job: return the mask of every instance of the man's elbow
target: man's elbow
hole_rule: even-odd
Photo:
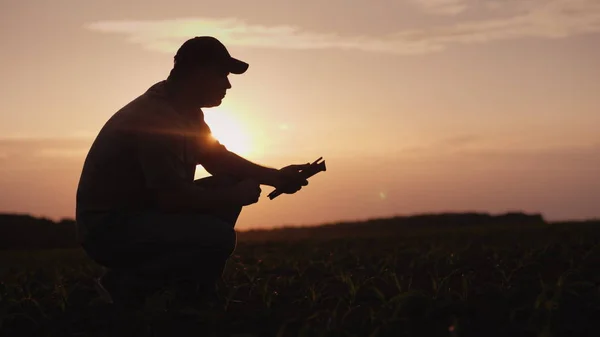
[[[215,176],[226,175],[227,173],[228,172],[221,167],[222,166],[216,165],[202,165],[207,172],[213,176]]]
[[[202,165],[206,171],[212,175],[220,175],[229,174],[229,173],[226,167],[226,153],[218,156],[214,155],[213,156],[209,156],[199,165]]]

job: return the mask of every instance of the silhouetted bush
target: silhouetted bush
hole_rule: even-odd
[[[492,215],[484,213],[452,213],[426,214],[348,222],[333,223],[316,226],[285,227],[268,230],[252,230],[239,232],[238,240],[309,239],[362,236],[403,235],[417,235],[421,233],[442,232],[449,230],[480,228],[488,228],[496,226],[534,226],[547,224],[541,214],[515,213]],[[49,219],[17,214],[0,214],[0,250],[17,249],[46,249],[79,247],[76,236],[76,224],[74,220],[64,219],[57,223]]]
[[[78,246],[76,236],[76,221],[65,219],[57,223],[51,220],[44,218],[38,218],[27,215],[13,214],[0,214],[0,250],[19,249],[43,249],[66,248],[73,248]]]

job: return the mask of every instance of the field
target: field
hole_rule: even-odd
[[[225,271],[226,288],[221,289],[222,302],[220,306],[199,305],[192,307],[183,307],[172,301],[169,291],[152,296],[142,310],[133,312],[117,312],[95,292],[92,280],[103,272],[79,250],[23,251],[0,251],[0,336],[343,336],[598,336],[600,315],[600,226],[596,223],[575,223],[452,228],[420,231],[403,228],[393,232],[355,235],[340,228],[336,235],[306,237],[302,238],[287,237],[260,239],[260,235],[245,239],[243,235]]]

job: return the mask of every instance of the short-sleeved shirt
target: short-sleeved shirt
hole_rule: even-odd
[[[158,189],[175,189],[179,187],[193,184],[196,166],[209,158],[213,161],[228,150],[212,136],[201,110],[185,113],[175,109],[169,100],[165,86],[166,80],[155,84],[144,93],[114,114],[103,127],[94,142],[86,158],[77,190],[77,213],[84,212],[138,211],[148,209],[154,209],[152,191]]]

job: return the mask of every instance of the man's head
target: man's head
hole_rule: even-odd
[[[203,36],[187,40],[178,50],[174,58],[174,66],[169,76],[169,81],[176,83],[178,89],[188,102],[196,107],[211,107],[220,105],[227,89],[232,88],[228,78],[229,73],[242,74],[248,69],[248,64],[232,57],[222,43],[213,37]]]

